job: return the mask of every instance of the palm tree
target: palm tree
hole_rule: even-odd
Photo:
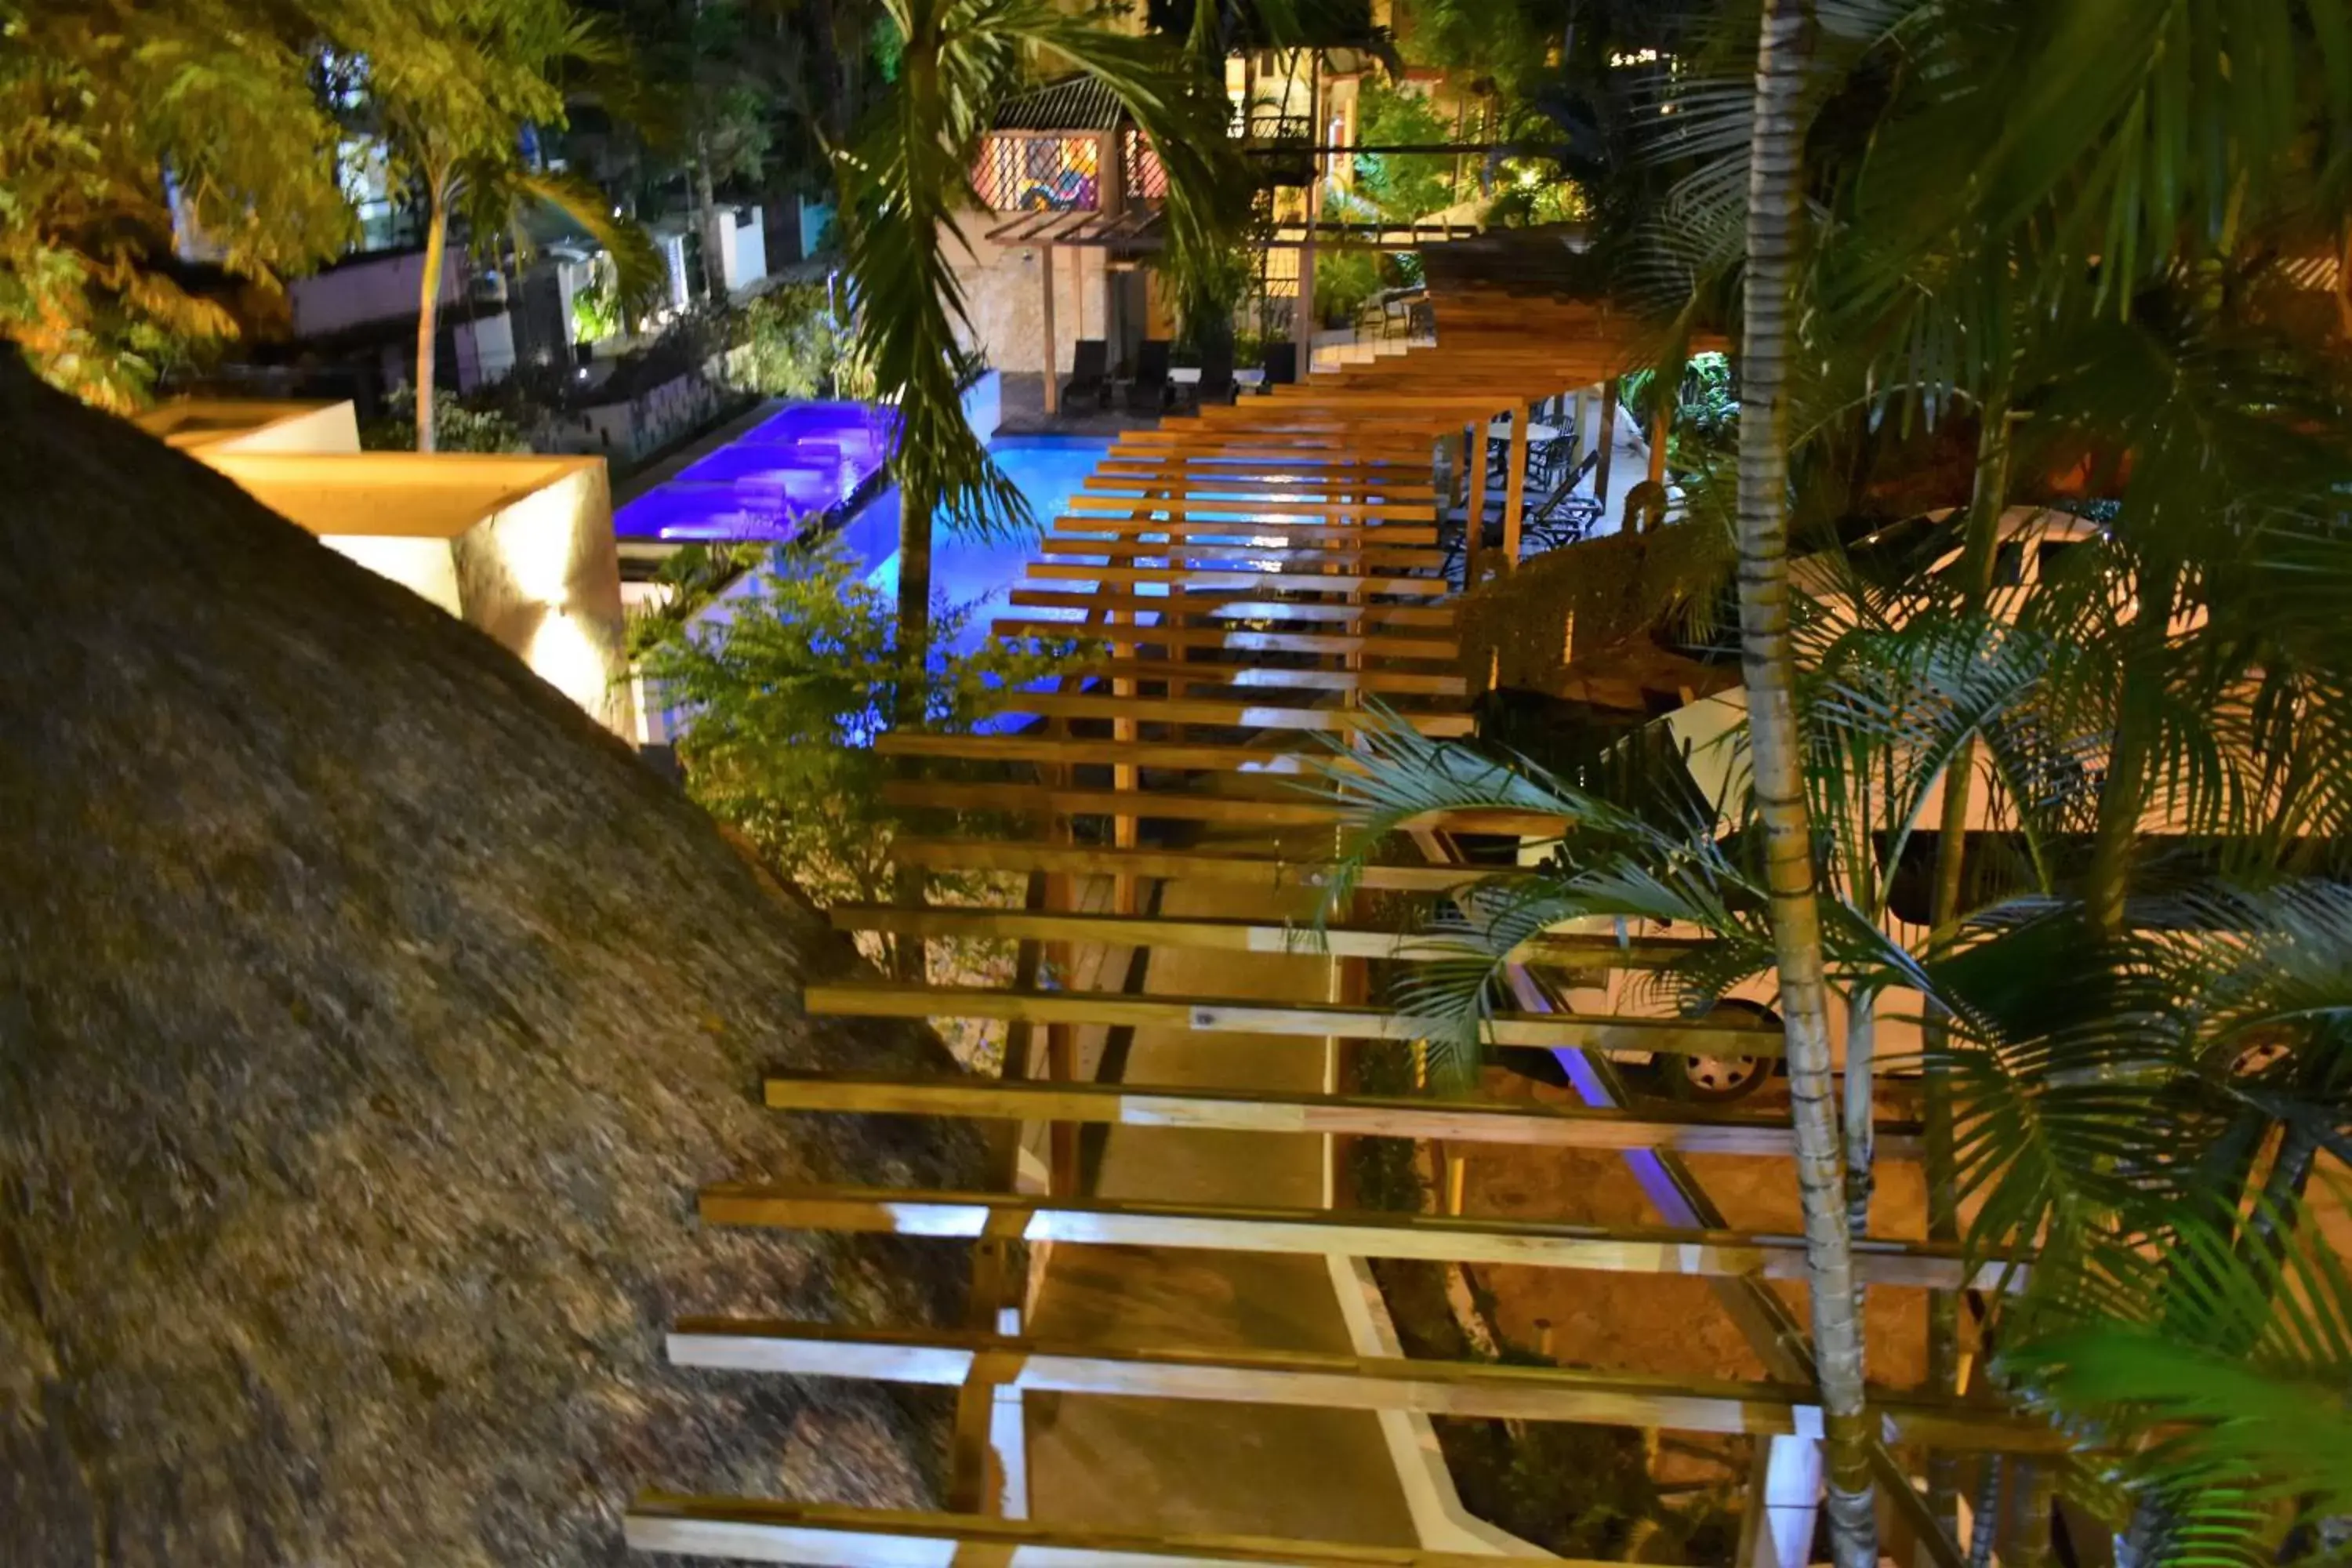
[[[1795,713],[1788,551],[1789,368],[1804,199],[1802,102],[1810,19],[1806,0],[1766,0],[1758,59],[1748,196],[1737,538],[1743,669],[1759,822],[1762,829],[1790,1087],[1797,1168],[1807,1245],[1809,1292],[1823,1415],[1828,1505],[1833,1550],[1841,1568],[1874,1568],[1878,1554],[1864,1397],[1864,1346],[1846,1208],[1811,823],[1805,791],[1803,745]]]
[[[1162,42],[1109,33],[1059,10],[1047,0],[884,0],[883,12],[901,39],[900,78],[861,138],[835,150],[846,265],[857,299],[857,338],[883,397],[896,403],[899,427],[890,464],[902,496],[898,595],[900,638],[918,669],[928,641],[933,524],[984,535],[1027,527],[1026,504],[964,422],[959,396],[970,322],[950,254],[964,239],[960,215],[978,205],[970,169],[1000,102],[1018,87],[1023,59],[1034,55],[1076,66],[1108,88],[1154,146],[1169,175],[1164,223],[1169,259],[1180,273],[1215,263],[1237,215],[1234,201],[1246,191],[1225,142],[1223,99]],[[898,705],[903,722],[920,716],[920,693],[907,693]]]
[[[338,35],[362,72],[366,115],[383,142],[394,168],[412,182],[425,203],[425,239],[416,342],[415,401],[418,450],[433,450],[436,345],[442,276],[453,219],[462,217],[475,244],[488,246],[516,233],[519,213],[532,202],[555,205],[579,224],[612,255],[625,315],[633,315],[660,291],[667,268],[649,235],[619,218],[606,196],[587,183],[530,166],[521,143],[527,128],[562,124],[565,100],[557,75],[567,61],[612,61],[615,52],[604,36],[560,0],[355,0]]]

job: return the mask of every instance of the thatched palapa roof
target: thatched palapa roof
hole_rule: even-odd
[[[0,1563],[12,1567],[291,1564],[403,1568],[619,1563],[618,1511],[645,1485],[920,1507],[935,1501],[947,1405],[852,1384],[674,1373],[660,1335],[675,1315],[717,1310],[917,1323],[956,1311],[961,1259],[950,1247],[699,1230],[691,1205],[698,1184],[754,1176],[968,1184],[978,1151],[938,1122],[774,1117],[755,1098],[766,1066],[947,1068],[928,1032],[805,1019],[801,980],[856,962],[813,913],[761,883],[706,820],[580,711],[482,635],[338,556],[163,444],[48,391],[0,350]]]

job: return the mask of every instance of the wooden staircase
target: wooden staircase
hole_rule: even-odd
[[[1025,1330],[1030,1272],[1018,1243],[1506,1262],[1701,1276],[1737,1289],[1803,1275],[1803,1241],[1706,1224],[1704,1205],[1663,1226],[1573,1226],[1290,1206],[1099,1200],[1078,1189],[1081,1127],[1198,1127],[1279,1138],[1360,1135],[1679,1152],[1790,1153],[1786,1125],[1736,1113],[1594,1105],[1571,1110],[1267,1089],[1136,1085],[1078,1079],[1077,1031],[1097,1026],[1267,1037],[1336,1063],[1342,1040],[1412,1041],[1427,1031],[1370,997],[1364,966],[1436,957],[1425,942],[1343,913],[1317,937],[1269,909],[1273,896],[1319,888],[1343,818],[1328,784],[1381,706],[1426,736],[1467,735],[1469,693],[1439,553],[1433,453],[1500,418],[1515,429],[1501,563],[1471,559],[1472,580],[1516,558],[1530,404],[1622,368],[1627,346],[1602,312],[1517,300],[1440,302],[1444,347],[1389,355],[1122,438],[1045,536],[1013,609],[1080,613],[1097,651],[1064,689],[1025,701],[1034,724],[1014,734],[890,734],[880,746],[910,764],[956,763],[954,780],[911,775],[888,786],[898,804],[1010,812],[1031,826],[1009,840],[902,839],[902,865],[1026,877],[1024,907],[846,905],[830,912],[837,927],[904,938],[993,938],[1020,944],[1012,984],[980,987],[866,979],[810,986],[813,1014],[1004,1020],[1008,1035],[1003,1079],[778,1074],[765,1094],[779,1114],[881,1113],[971,1119],[999,1131],[998,1191],[958,1193],[744,1183],[701,1194],[706,1225],[925,1236],[974,1251],[972,1315],[957,1328],[686,1320],[669,1341],[674,1361],[753,1376],[854,1377],[960,1389],[950,1512],[898,1513],[757,1500],[649,1497],[628,1516],[629,1541],[644,1550],[736,1560],[861,1564],[963,1562],[1448,1563],[1472,1559],[1335,1542],[1072,1531],[1001,1515],[1054,1515],[1053,1499],[1018,1496],[1023,1394],[1122,1395],[1817,1436],[1820,1415],[1801,1381],[1747,1384],[1180,1344],[1139,1348],[1040,1342]],[[1150,953],[1325,953],[1320,988],[1281,1001],[1061,988],[1074,952],[1101,947]],[[1534,1004],[1495,1018],[1497,1043],[1571,1051],[1777,1052],[1778,1031],[1749,1024],[1572,1016]],[[1556,819],[1494,812],[1413,824],[1422,861],[1371,868],[1361,890],[1425,900],[1494,872],[1445,860],[1451,834],[1549,832]],[[1897,1396],[1883,1405],[1887,1439],[1965,1448],[2046,1450],[2049,1433],[1996,1410]],[[2000,1270],[1927,1244],[1872,1240],[1859,1248],[1859,1271],[1882,1284],[1997,1287]],[[1541,936],[1519,958],[1554,970],[1658,963],[1672,946]],[[1014,1191],[1013,1130],[1045,1128],[1044,1191]],[[1223,915],[1160,916],[1151,893],[1177,883],[1217,890]],[[1071,632],[1072,621],[1014,614],[994,623],[1004,636]],[[1881,1153],[1916,1156],[1916,1132],[1889,1129]]]

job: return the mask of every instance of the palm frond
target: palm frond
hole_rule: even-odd
[[[642,226],[617,214],[604,192],[591,182],[562,172],[538,171],[519,175],[514,183],[521,195],[558,209],[586,231],[612,257],[616,293],[625,319],[641,315],[666,297],[669,284],[667,260],[651,233]]]

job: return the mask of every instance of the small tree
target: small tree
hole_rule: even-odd
[[[555,205],[604,246],[612,257],[625,315],[657,294],[667,272],[657,249],[643,229],[620,220],[605,196],[592,185],[532,167],[524,159],[525,130],[563,123],[565,104],[557,76],[568,61],[613,60],[612,46],[563,0],[362,0],[339,31],[350,41],[362,103],[397,171],[413,182],[425,203],[426,224],[416,349],[417,449],[433,450],[435,359],[440,286],[453,218],[463,217],[473,243],[488,246],[514,232],[520,209],[534,201]]]
[[[992,638],[971,655],[932,651],[922,680],[894,637],[895,608],[889,595],[860,578],[856,564],[830,548],[777,551],[752,587],[712,600],[705,561],[681,563],[688,597],[637,626],[643,675],[688,725],[677,747],[691,795],[716,816],[742,829],[799,886],[825,903],[887,900],[894,889],[891,843],[917,814],[886,802],[883,786],[893,772],[872,742],[889,724],[894,693],[918,685],[928,691],[927,726],[965,731],[1015,704],[1019,688],[1059,671],[1066,647]],[[937,625],[941,641],[956,636],[963,616],[950,611]]]

